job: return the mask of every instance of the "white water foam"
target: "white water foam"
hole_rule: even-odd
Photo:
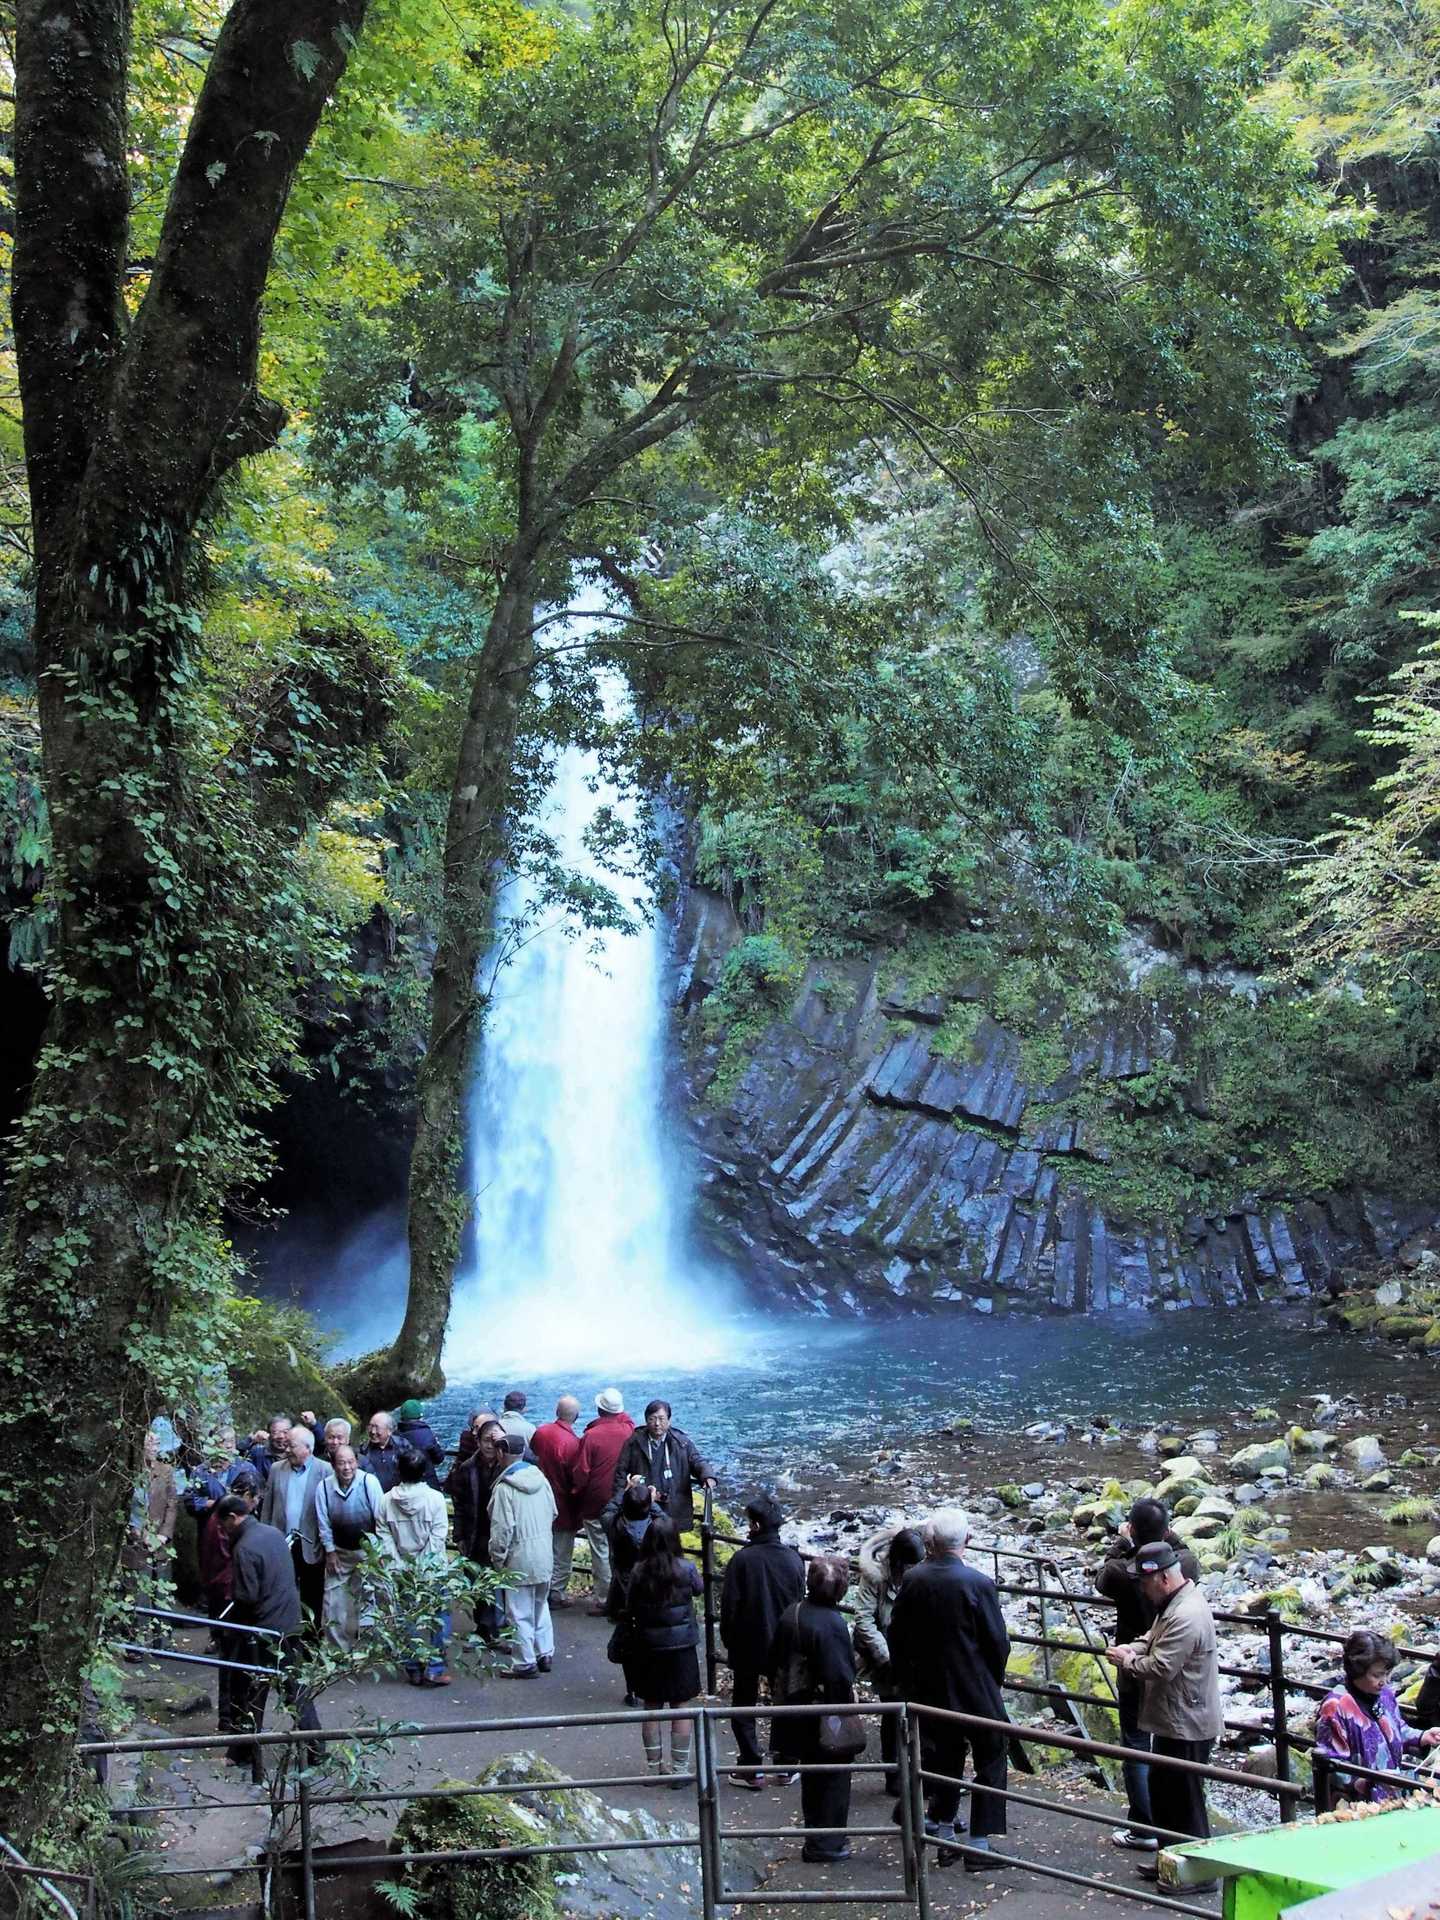
[[[646,924],[644,892],[602,874],[584,846],[584,832],[598,806],[632,817],[632,803],[598,778],[593,757],[573,748],[562,754],[543,823],[569,866],[612,885],[635,914],[636,931],[573,938],[557,911],[500,970],[494,982],[471,1100],[470,1140],[475,1199],[473,1250],[459,1276],[443,1364],[456,1382],[577,1370],[689,1369],[742,1359],[751,1341],[732,1319],[734,1305],[727,1277],[694,1267],[684,1249],[685,1155],[663,1111],[664,925]]]

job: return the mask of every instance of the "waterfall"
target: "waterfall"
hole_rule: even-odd
[[[683,1150],[665,1117],[663,1102],[665,934],[662,921],[647,924],[644,891],[601,873],[584,844],[585,829],[599,806],[633,819],[633,803],[599,778],[594,756],[573,748],[561,754],[542,823],[567,867],[610,884],[635,914],[636,931],[575,936],[557,909],[528,928],[525,942],[496,972],[471,1092],[469,1133],[474,1219],[460,1273],[444,1359],[454,1381],[582,1368],[586,1373],[710,1365],[734,1352],[725,1281],[689,1265],[685,1251]],[[509,913],[528,907],[527,898],[512,891]]]

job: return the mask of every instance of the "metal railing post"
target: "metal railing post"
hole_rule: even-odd
[[[1311,1763],[1315,1810],[1317,1815],[1332,1811],[1333,1801],[1332,1765],[1329,1755],[1317,1748],[1311,1752]]]
[[[919,1920],[929,1920],[928,1862],[925,1844],[925,1818],[922,1747],[919,1717],[906,1705],[902,1730],[907,1753],[907,1768],[910,1812],[909,1817],[910,1844],[914,1853],[914,1897]]]
[[[902,1708],[901,1713],[893,1718],[895,1767],[899,1790],[897,1804],[905,1891],[912,1900],[916,1897],[917,1885],[916,1862],[917,1849],[913,1825],[908,1710]],[[882,1715],[882,1744],[885,1720]]]
[[[713,1510],[712,1489],[705,1487],[700,1532],[701,1536],[706,1662],[706,1692],[713,1697],[717,1691],[718,1671],[717,1627],[713,1593],[715,1570]]]
[[[1269,1651],[1270,1681],[1277,1779],[1288,1781],[1291,1777],[1291,1746],[1288,1728],[1288,1704],[1284,1662],[1284,1635],[1282,1619],[1274,1607],[1267,1609],[1266,1620]],[[1282,1822],[1294,1819],[1294,1805],[1282,1796],[1279,1812]]]
[[[303,1769],[297,1779],[303,1908],[305,1920],[316,1920],[316,1905],[310,1795],[309,1785]]]
[[[717,1904],[724,1892],[723,1863],[720,1839],[719,1801],[716,1768],[713,1710],[702,1705],[696,1717],[697,1825],[700,1859],[702,1920],[715,1920]]]

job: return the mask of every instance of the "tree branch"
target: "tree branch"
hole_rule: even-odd
[[[362,25],[369,0],[237,0],[224,21],[182,153],[156,252],[156,265],[117,379],[105,456],[93,475],[95,505],[123,471],[133,446],[146,439],[164,449],[162,457],[147,463],[146,491],[137,503],[148,518],[177,529],[191,525],[215,481],[238,460],[274,442],[284,414],[255,390],[261,304],[277,230],[295,174]]]

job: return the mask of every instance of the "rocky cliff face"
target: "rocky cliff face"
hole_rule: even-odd
[[[981,1012],[964,1059],[935,1050],[955,999],[909,993],[879,958],[834,964],[807,974],[789,1010],[765,1031],[742,1075],[721,1101],[710,1098],[719,1053],[700,1012],[742,930],[723,899],[693,888],[677,930],[677,1004],[687,1063],[687,1113],[699,1162],[700,1230],[717,1252],[771,1296],[838,1315],[962,1305],[985,1313],[1008,1306],[1064,1310],[1235,1304],[1321,1292],[1341,1266],[1392,1252],[1405,1235],[1434,1217],[1434,1210],[1366,1195],[1263,1205],[1165,1227],[1108,1217],[1077,1176],[1090,1154],[1084,1122],[1055,1112],[1067,1086],[1080,1071],[1117,1093],[1175,1048],[1139,987],[1130,1013],[1073,1044],[1070,1074],[1048,1088],[1026,1084],[1017,1037]]]

